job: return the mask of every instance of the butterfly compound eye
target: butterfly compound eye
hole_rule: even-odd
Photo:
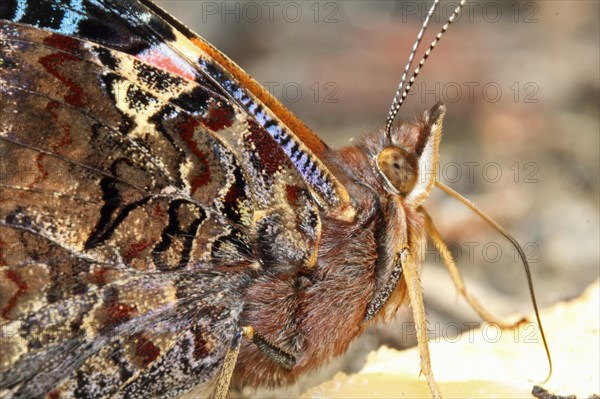
[[[377,164],[381,172],[393,187],[400,192],[401,195],[405,195],[413,189],[416,183],[418,174],[417,165],[417,160],[416,156],[398,147],[387,147],[380,152],[377,158]]]

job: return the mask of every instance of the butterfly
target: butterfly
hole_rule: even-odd
[[[230,59],[150,1],[46,0],[40,1],[4,1],[0,11],[0,189],[0,323],[0,397],[175,397],[199,387],[202,396],[226,397],[230,386],[276,386],[288,383],[345,352],[349,344],[372,322],[391,319],[401,305],[410,302],[415,314],[423,372],[434,396],[440,396],[429,365],[423,302],[418,283],[426,235],[442,242],[422,205],[433,187],[445,106],[437,103],[415,122],[393,127],[393,119],[416,75],[397,94],[385,129],[367,136],[349,147],[333,150]],[[458,275],[450,258],[446,260],[454,277]],[[478,304],[462,289],[477,310]]]

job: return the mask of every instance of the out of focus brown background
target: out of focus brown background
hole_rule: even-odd
[[[400,119],[411,119],[441,99],[448,107],[440,154],[439,180],[459,191],[513,233],[523,245],[530,261],[538,298],[542,306],[574,297],[599,276],[600,30],[600,1],[485,1],[470,1],[431,56],[400,114]],[[340,147],[364,133],[381,128],[413,42],[431,2],[409,1],[240,2],[160,1],[161,5],[224,52],[270,90],[333,147]],[[436,190],[425,204],[455,253],[469,289],[497,315],[529,313],[531,309],[524,272],[509,244],[464,206]],[[456,333],[478,319],[458,297],[439,259],[431,250],[422,277],[432,336]],[[413,336],[402,335],[404,312],[396,323],[366,333],[353,347],[347,356],[328,369],[280,395],[296,395],[308,386],[340,369],[351,372],[360,368],[367,352],[383,344],[401,348],[411,344]],[[457,1],[442,1],[417,55],[417,62],[427,45],[456,6]]]

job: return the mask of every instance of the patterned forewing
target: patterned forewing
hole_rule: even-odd
[[[299,121],[255,81],[219,51],[150,1],[73,0],[40,0],[35,2],[8,0],[0,12],[0,18],[28,24],[60,33],[79,37],[134,56],[150,64],[194,81],[222,95],[240,107],[247,116],[268,135],[270,145],[277,145],[282,151],[282,158],[278,160],[278,165],[299,176],[322,207],[333,209],[348,205],[348,195],[345,189],[319,159],[329,148],[309,129]]]
[[[143,394],[172,396],[211,379],[218,371],[228,343],[236,332],[241,305],[239,293],[245,283],[244,275],[218,269],[230,265],[246,265],[253,261],[248,250],[240,250],[243,223],[234,223],[217,210],[232,203],[232,214],[240,215],[236,207],[246,206],[248,194],[234,176],[239,167],[233,154],[194,116],[161,100],[159,95],[104,66],[96,55],[80,41],[3,22],[0,26],[0,189],[0,314],[2,323],[0,396],[31,397],[50,393],[81,397],[104,397],[116,394],[139,396]],[[164,116],[155,123],[149,121],[158,115]]]

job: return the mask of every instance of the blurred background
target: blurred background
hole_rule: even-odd
[[[575,297],[599,276],[600,30],[600,1],[485,1],[468,2],[459,19],[450,28],[426,64],[397,120],[412,120],[439,100],[448,106],[441,147],[438,179],[464,195],[507,229],[523,246],[530,262],[538,300],[542,307]],[[268,89],[334,148],[344,146],[364,133],[381,129],[415,37],[431,2],[410,1],[238,2],[161,1],[157,2],[230,57]],[[462,204],[436,190],[425,204],[454,253],[469,290],[493,313],[502,316],[530,313],[532,308],[523,269],[511,245]],[[422,277],[431,336],[452,335],[479,320],[457,293],[439,258],[430,247]],[[339,371],[353,372],[361,368],[367,353],[383,344],[400,349],[414,344],[414,334],[407,334],[402,320],[410,320],[409,309],[403,310],[395,323],[368,331],[343,358],[317,374],[303,379],[297,386],[275,393],[259,392],[259,396],[294,396]],[[416,56],[416,62],[456,5],[457,1],[442,1]],[[238,395],[257,395],[249,390]]]

